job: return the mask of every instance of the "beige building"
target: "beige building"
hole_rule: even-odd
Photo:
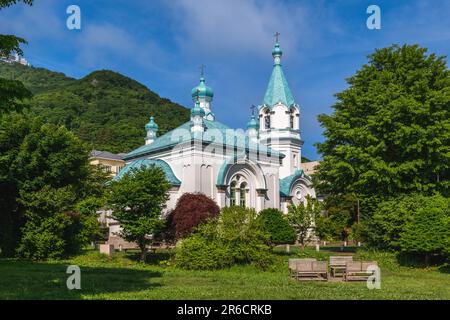
[[[301,163],[300,166],[302,170],[303,170],[306,175],[310,176],[315,174],[317,166],[321,163],[318,161],[313,161],[311,162]]]
[[[125,165],[123,158],[126,154],[114,154],[109,152],[93,150],[90,156],[90,164],[92,165],[99,166],[112,177],[115,177]]]

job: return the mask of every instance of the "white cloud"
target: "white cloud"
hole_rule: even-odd
[[[225,55],[236,53],[262,54],[266,55],[274,40],[273,35],[277,31],[282,34],[280,41],[285,49],[293,51],[304,38],[312,39],[315,33],[309,21],[313,15],[307,7],[297,3],[290,5],[277,1],[235,0],[175,0],[168,4],[169,9],[174,16],[174,23],[173,27],[178,35],[177,40],[181,48],[191,53],[202,52],[206,54]]]

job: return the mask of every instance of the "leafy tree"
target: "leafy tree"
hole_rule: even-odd
[[[141,258],[144,262],[147,250],[147,246],[152,242],[151,236],[159,232],[165,224],[161,218],[163,208],[169,197],[168,193],[170,185],[166,178],[164,171],[157,166],[144,167],[133,170],[123,176],[121,180],[112,181],[109,187],[109,191],[108,204],[113,211],[113,218],[119,222],[122,228],[121,235],[125,240],[137,243],[141,251]]]
[[[427,50],[416,45],[405,45],[401,47],[395,45],[388,48],[381,49],[369,56],[369,61],[353,76],[348,79],[349,88],[336,95],[338,101],[333,107],[335,112],[331,115],[319,115],[319,121],[324,128],[325,142],[317,144],[319,152],[323,154],[323,162],[319,165],[317,175],[321,192],[332,195],[355,194],[362,200],[362,210],[365,215],[371,214],[379,201],[403,193],[419,192],[429,194],[436,190],[448,196],[450,183],[450,74],[444,57],[438,57],[434,54],[427,55]]]
[[[297,238],[303,249],[306,243],[313,230],[315,218],[321,213],[322,208],[322,204],[317,200],[307,196],[306,203],[301,203],[297,206],[291,204],[288,208],[287,218],[291,226],[295,231],[297,235]]]
[[[272,244],[293,244],[296,239],[296,235],[294,230],[289,224],[289,223],[284,215],[280,210],[270,208],[263,210],[259,213],[258,219],[262,221],[263,227],[270,235],[270,240]]]
[[[178,201],[176,207],[173,212],[173,223],[175,227],[177,237],[182,238],[190,234],[197,226],[211,218],[218,216],[220,212],[220,208],[215,201],[203,194],[197,193],[186,193],[181,196]]]
[[[425,263],[428,264],[430,256],[433,255],[444,256],[450,242],[450,202],[447,201],[447,207],[421,208],[412,214],[411,219],[406,222],[400,235],[400,246],[403,253],[422,255],[425,259]]]
[[[43,123],[40,119],[34,118],[19,114],[13,113],[0,117],[0,245],[3,255],[10,256],[14,254],[22,235],[21,229],[32,219],[34,226],[48,218],[74,210],[77,203],[89,193],[96,195],[100,194],[101,186],[94,184],[99,182],[98,176],[91,178],[93,168],[88,164],[88,151],[83,143],[65,128]]]
[[[0,116],[3,113],[21,109],[23,100],[31,97],[31,94],[20,81],[10,80],[0,78]],[[27,43],[24,39],[11,35],[4,35],[0,34],[0,57],[8,56],[14,52],[22,56],[23,53],[19,45]],[[10,6],[20,1],[14,0],[0,0],[0,9]],[[24,3],[31,5],[33,1],[31,0],[23,0]]]

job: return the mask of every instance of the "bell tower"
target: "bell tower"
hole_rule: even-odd
[[[300,134],[300,109],[298,104],[296,104],[293,96],[283,72],[281,61],[283,52],[279,44],[278,38],[280,34],[277,31],[275,45],[272,51],[272,55],[274,59],[273,69],[265,95],[263,103],[259,108],[259,131],[260,141],[269,147],[284,154],[286,156],[283,161],[280,171],[280,179],[294,174],[296,170],[300,169],[301,157],[301,148],[303,144]]]

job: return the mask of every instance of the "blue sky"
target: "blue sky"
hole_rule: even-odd
[[[304,155],[314,159],[319,157],[313,144],[323,139],[316,115],[322,113],[330,113],[335,94],[346,87],[345,79],[353,74],[366,60],[366,56],[378,48],[396,43],[420,44],[441,55],[448,55],[450,51],[450,0],[338,0],[334,1],[314,0],[161,0],[141,1],[119,0],[35,0],[35,5],[31,8],[22,4],[0,11],[0,34],[11,33],[26,38],[30,44],[24,47],[25,56],[33,65],[59,71],[76,78],[82,77],[95,70],[102,69],[114,70],[137,80],[159,94],[188,107],[192,106],[190,91],[198,82],[200,64],[206,64],[206,82],[216,90],[213,108],[218,120],[234,128],[243,128],[249,117],[251,104],[261,104],[272,69],[271,51],[274,43],[273,33],[281,32],[280,43],[284,51],[283,66],[292,91],[302,110],[301,122],[302,136],[305,141]],[[72,32],[66,28],[66,8],[72,4],[80,5],[82,17],[82,30]],[[367,30],[367,7],[372,4],[379,5],[382,11],[382,30]]]

